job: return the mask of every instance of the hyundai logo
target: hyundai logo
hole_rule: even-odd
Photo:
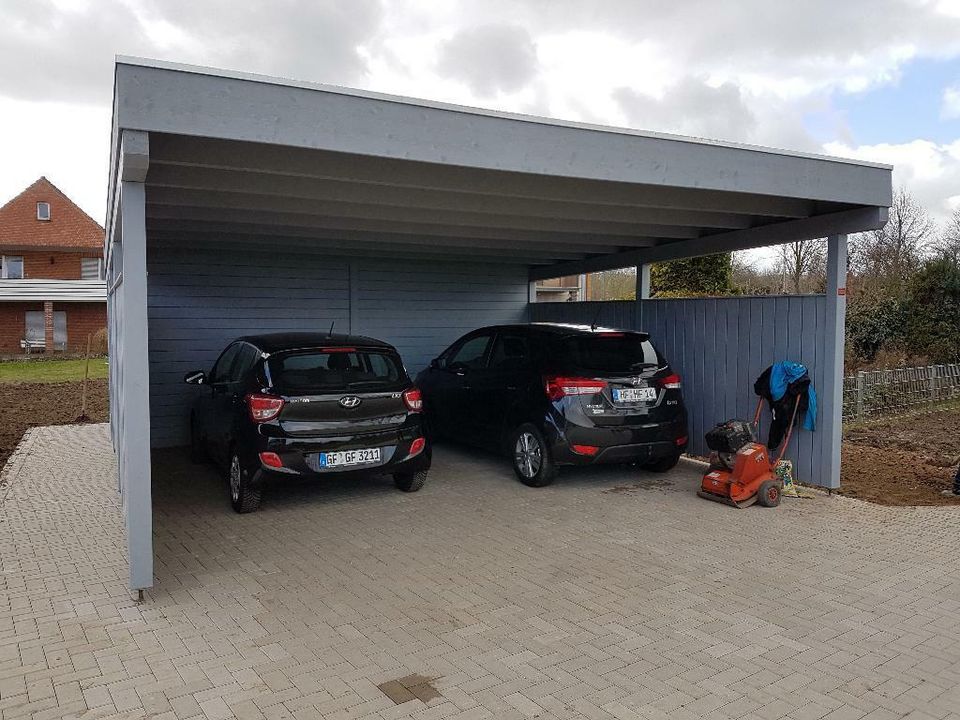
[[[361,398],[354,396],[346,396],[339,399],[339,404],[345,408],[354,408],[358,406],[361,402]]]

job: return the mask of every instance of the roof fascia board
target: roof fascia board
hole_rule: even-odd
[[[531,174],[759,194],[876,206],[889,205],[892,193],[890,168],[865,164],[622,131],[582,127],[568,123],[533,121],[511,116],[335,90],[190,69],[178,66],[136,65],[122,61],[117,67],[117,124],[120,128],[253,142]]]

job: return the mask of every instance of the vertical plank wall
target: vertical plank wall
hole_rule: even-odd
[[[148,254],[148,287],[151,438],[152,447],[187,445],[189,408],[199,389],[181,382],[185,372],[196,369],[209,371],[221,350],[233,339],[241,335],[281,331],[327,331],[334,320],[337,332],[369,335],[395,344],[412,376],[463,333],[483,325],[526,321],[528,294],[528,269],[520,265],[401,260],[380,260],[331,256],[315,253],[232,252],[157,247]]]
[[[751,419],[757,399],[753,392],[753,382],[766,367],[778,360],[800,361],[810,369],[815,388],[824,388],[824,351],[822,337],[826,314],[826,298],[820,295],[804,296],[775,296],[566,303],[534,303],[529,306],[531,321],[591,323],[599,317],[598,324],[646,331],[683,380],[685,397],[690,419],[690,453],[706,455],[704,435],[715,423],[734,417]],[[821,433],[797,430],[785,457],[794,461],[796,478],[809,483],[829,485]],[[769,424],[769,413],[765,411],[761,421],[763,439]],[[822,402],[817,427],[823,415]]]

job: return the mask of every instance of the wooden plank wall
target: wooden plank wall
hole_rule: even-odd
[[[690,453],[706,455],[704,435],[715,423],[734,417],[751,419],[756,403],[752,383],[766,367],[778,360],[796,360],[810,369],[815,388],[824,388],[825,358],[822,335],[826,324],[826,297],[819,295],[679,299],[569,303],[537,303],[529,305],[531,321],[572,322],[590,324],[599,316],[599,325],[648,331],[657,346],[683,378],[684,394],[690,417]],[[795,433],[786,457],[794,461],[796,479],[828,486],[829,480],[822,434],[801,429]],[[763,439],[769,422],[769,413],[765,411],[761,421]],[[818,426],[825,412],[821,396]]]

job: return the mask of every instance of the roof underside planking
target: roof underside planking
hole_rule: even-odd
[[[526,264],[532,280],[882,227],[891,198],[891,170],[888,166],[476,110],[342,89],[124,58],[117,64],[113,172],[120,163],[120,129],[147,132],[146,219],[149,243],[194,247],[210,245],[358,255],[464,259]]]

